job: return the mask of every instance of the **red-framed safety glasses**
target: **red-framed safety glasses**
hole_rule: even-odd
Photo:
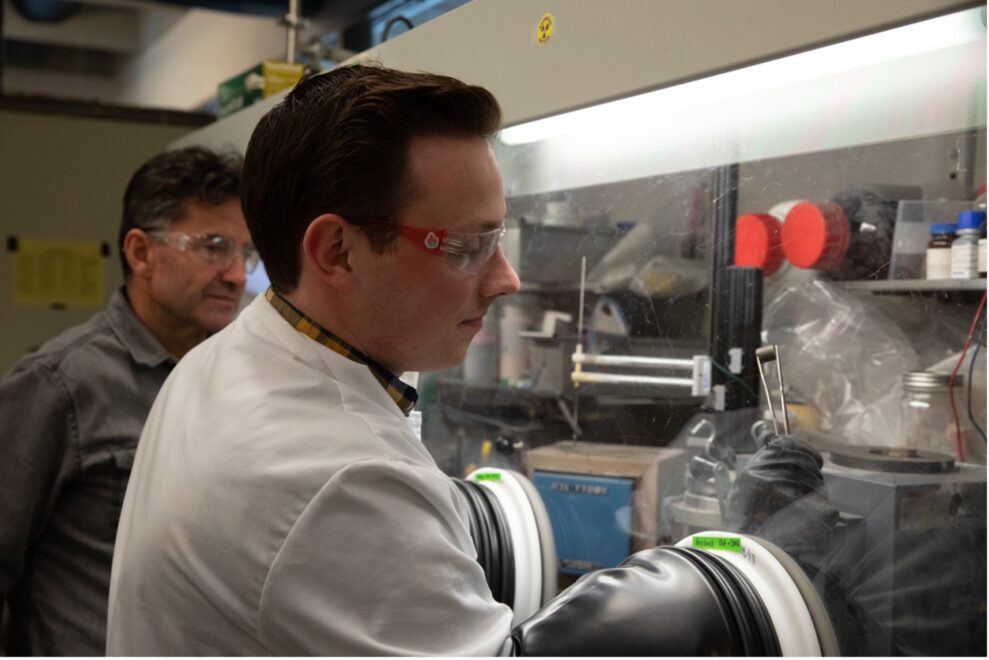
[[[480,272],[499,246],[505,231],[504,227],[485,232],[472,233],[423,228],[400,224],[372,218],[361,218],[358,223],[367,222],[385,225],[393,229],[401,236],[425,251],[441,257],[450,265],[467,274],[475,274]]]

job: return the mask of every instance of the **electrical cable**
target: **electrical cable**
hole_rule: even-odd
[[[958,456],[960,462],[965,462],[965,455],[960,420],[955,401],[953,388],[957,374],[964,361],[967,351],[972,339],[979,320],[985,307],[986,301],[986,294],[984,292],[962,348],[961,354],[956,364],[949,380],[948,390],[949,398],[955,425],[956,439],[956,449]]]
[[[968,403],[967,407],[969,420],[986,443],[987,440],[986,433],[979,425],[974,416],[972,408],[972,400],[974,368],[984,336],[986,328],[986,317],[983,316],[979,329],[979,333],[976,339],[972,357],[968,371],[967,394]]]

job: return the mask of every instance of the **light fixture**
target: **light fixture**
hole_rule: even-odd
[[[778,87],[968,43],[986,37],[981,8],[974,8],[896,28],[693,81],[505,128],[500,132],[500,140],[507,145],[520,145],[560,136],[596,130],[608,126],[617,126],[662,112],[716,103],[739,95],[765,89]]]

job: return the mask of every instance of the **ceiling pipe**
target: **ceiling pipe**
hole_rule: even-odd
[[[149,9],[153,9],[155,4],[192,8],[196,8],[259,16],[285,17],[285,0],[156,0],[155,3],[146,3]],[[81,4],[86,4],[85,0],[77,2],[65,0],[11,0],[14,7],[26,20],[45,23],[58,23],[73,15]],[[317,15],[324,7],[326,0],[289,0],[298,7],[296,14]],[[293,14],[290,7],[289,14]]]

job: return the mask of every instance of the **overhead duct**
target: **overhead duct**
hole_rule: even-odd
[[[11,0],[12,4],[18,13],[27,20],[43,23],[58,23],[73,15],[79,9],[79,4],[75,2],[66,2],[62,0]]]
[[[280,17],[286,13],[288,6],[288,0],[239,0],[235,1],[215,0],[159,0],[155,2],[132,2],[127,4],[166,5],[181,7],[205,9],[250,15]],[[81,4],[87,4],[84,0],[80,2],[70,2],[63,0],[11,0],[12,4],[21,16],[28,20],[44,23],[58,23],[73,15]],[[304,16],[313,16],[323,11],[325,0],[302,0],[302,12]]]

